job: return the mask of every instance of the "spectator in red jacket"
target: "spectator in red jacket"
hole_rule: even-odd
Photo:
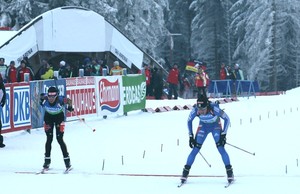
[[[144,68],[144,72],[146,79],[146,96],[153,96],[153,91],[152,91],[153,89],[151,83],[152,79],[151,81],[152,77],[152,73],[147,63],[146,65],[145,63]]]
[[[224,63],[221,64],[220,75],[220,80],[225,80],[227,76],[228,72],[228,71]]]
[[[195,78],[195,86],[197,87],[198,97],[201,95],[203,95],[206,99],[207,97],[207,87],[209,83],[209,79],[208,75],[204,70],[202,66],[200,66],[198,70],[198,73],[196,73]]]
[[[24,77],[25,73],[29,73],[29,81],[33,80],[34,75],[33,70],[29,67],[26,66],[26,62],[23,60],[22,60],[20,65],[20,69],[19,67],[17,74],[17,78],[18,82],[22,82],[25,81]]]
[[[172,66],[174,67],[169,71],[169,75],[168,76],[167,81],[169,85],[168,95],[168,99],[172,99],[173,93],[174,95],[174,99],[177,99],[178,97],[178,87],[180,80],[180,73],[178,69],[178,65],[176,63]]]
[[[6,72],[6,75],[7,83],[12,83],[17,82],[17,68],[15,66],[15,61],[11,61],[9,66]]]

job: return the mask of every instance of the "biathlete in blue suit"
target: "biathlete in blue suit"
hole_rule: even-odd
[[[58,91],[56,87],[49,87],[47,95],[43,93],[40,96],[40,105],[44,108],[45,112],[44,117],[44,128],[47,138],[45,146],[45,159],[43,167],[44,169],[48,169],[50,165],[51,161],[51,146],[53,139],[54,132],[53,131],[55,126],[56,132],[56,138],[60,146],[63,155],[66,168],[69,169],[71,168],[70,158],[67,149],[67,147],[63,139],[65,125],[64,122],[64,109],[67,109],[69,111],[73,111],[72,104],[71,100],[58,95]]]
[[[182,183],[186,182],[190,169],[206,138],[209,133],[212,133],[215,142],[218,150],[221,156],[226,169],[228,182],[231,183],[234,179],[233,171],[230,162],[229,156],[224,147],[226,143],[226,135],[230,121],[228,115],[221,109],[219,107],[217,103],[210,102],[207,98],[202,95],[201,94],[197,100],[197,103],[191,111],[189,115],[187,125],[188,123],[189,137],[189,144],[192,150],[187,159],[186,165],[184,167],[181,179]],[[194,139],[192,123],[197,116],[200,120],[196,135]],[[220,118],[224,120],[224,126],[222,129],[222,124]]]

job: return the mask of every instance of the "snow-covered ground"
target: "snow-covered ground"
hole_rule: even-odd
[[[142,194],[189,194],[194,193],[217,194],[224,193],[237,194],[270,193],[274,194],[291,193],[300,193],[300,163],[300,132],[298,122],[300,115],[300,87],[279,96],[272,96],[241,98],[236,102],[221,104],[231,119],[231,125],[228,131],[227,142],[255,154],[255,156],[233,147],[226,145],[234,171],[236,182],[230,187],[225,189],[226,180],[224,167],[212,137],[208,136],[202,148],[201,152],[211,167],[205,161],[199,154],[196,159],[190,174],[198,177],[190,177],[187,184],[180,188],[177,188],[182,169],[191,150],[188,145],[188,133],[186,121],[189,114],[189,110],[172,111],[163,113],[150,113],[139,111],[132,112],[125,116],[111,116],[105,120],[101,118],[86,118],[86,124],[79,121],[67,122],[64,138],[68,148],[74,169],[68,174],[63,174],[64,166],[62,154],[55,139],[52,144],[52,161],[50,174],[34,175],[42,168],[46,136],[42,129],[31,130],[31,134],[24,132],[4,134],[6,147],[0,150],[0,186],[2,194],[46,194],[50,193],[127,194],[137,193]],[[147,107],[155,108],[161,106],[171,106],[193,104],[196,100],[179,100],[147,100]],[[194,129],[198,126],[195,120]],[[95,133],[91,130],[95,128]]]

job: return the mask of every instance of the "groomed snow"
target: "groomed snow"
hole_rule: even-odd
[[[226,184],[225,169],[211,135],[208,136],[202,148],[201,152],[211,167],[204,160],[199,154],[189,174],[197,177],[190,177],[187,184],[181,188],[177,188],[182,169],[191,150],[188,145],[187,118],[190,110],[173,111],[162,113],[150,113],[139,111],[132,112],[125,116],[111,116],[105,120],[101,118],[85,118],[86,124],[79,121],[67,122],[64,138],[68,148],[74,169],[67,175],[63,174],[64,166],[62,154],[55,139],[52,144],[52,160],[50,173],[54,174],[37,175],[33,174],[40,170],[43,164],[44,146],[46,138],[43,129],[37,129],[31,130],[31,134],[24,132],[19,132],[4,134],[4,142],[7,146],[0,150],[0,168],[1,194],[26,194],[81,193],[130,194],[134,193],[145,194],[189,194],[194,193],[217,194],[224,193],[237,194],[270,193],[274,194],[291,193],[300,193],[300,167],[298,163],[300,156],[300,132],[299,128],[300,108],[299,104],[300,88],[289,91],[284,95],[241,98],[235,102],[220,105],[231,118],[231,125],[228,131],[227,142],[246,150],[248,153],[228,145],[225,147],[229,154],[237,182],[225,190],[224,185]],[[146,106],[153,108],[157,107],[193,104],[195,100],[148,100]],[[196,129],[198,121],[194,121],[194,129]],[[95,128],[95,133],[91,130]]]

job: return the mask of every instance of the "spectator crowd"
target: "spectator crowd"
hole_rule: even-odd
[[[10,61],[9,66],[5,62],[5,58],[0,57],[0,72],[3,79],[4,83],[10,83],[27,81],[38,80],[44,80],[56,78],[62,78],[79,77],[79,69],[83,69],[83,76],[91,76],[112,75],[123,75],[123,68],[119,65],[119,61],[114,61],[111,70],[106,63],[106,60],[102,60],[87,58],[83,60],[82,64],[77,65],[69,63],[63,60],[59,62],[56,66],[52,64],[46,59],[42,59],[41,63],[35,71],[34,70],[29,62],[28,58],[24,57],[17,66],[15,61]],[[56,76],[55,72],[58,72]]]
[[[82,63],[76,65],[68,63],[67,61],[61,60],[58,65],[54,66],[46,59],[42,59],[41,62],[35,72],[32,68],[27,57],[25,57],[20,62],[19,66],[16,67],[16,61],[10,61],[9,65],[5,65],[5,58],[0,58],[0,72],[5,84],[6,83],[10,83],[37,80],[44,80],[56,78],[68,78],[82,76],[95,76],[118,75],[123,75],[126,71],[120,65],[118,60],[114,61],[111,65],[108,65],[106,60],[92,59],[88,57],[83,59]],[[143,64],[143,68],[138,73],[145,75],[146,81],[146,96],[156,99],[162,99],[164,96],[168,99],[176,99],[180,96],[186,99],[191,98],[195,98],[201,95],[207,97],[207,90],[210,83],[210,79],[207,71],[207,67],[206,63],[197,62],[193,63],[193,71],[182,70],[180,71],[178,63],[174,63],[165,77],[161,67],[156,67],[152,64]],[[243,72],[237,62],[232,67],[223,63],[220,65],[219,80],[245,80]],[[80,69],[82,69],[82,75],[80,75]]]

